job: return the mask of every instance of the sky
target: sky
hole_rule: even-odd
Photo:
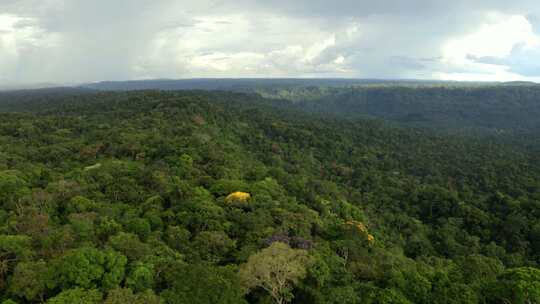
[[[9,85],[44,83],[70,84],[108,80],[150,79],[154,78],[255,77],[364,78],[493,81],[540,80],[540,0],[369,0],[196,0],[0,0],[0,84]]]

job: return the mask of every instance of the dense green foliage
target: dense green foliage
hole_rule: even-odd
[[[540,85],[485,85],[479,86],[448,85],[402,85],[397,86],[381,85],[369,85],[342,88],[326,87],[263,88],[258,90],[262,96],[293,101],[299,108],[314,112],[331,113],[341,117],[352,118],[371,117],[384,119],[411,126],[434,127],[446,129],[489,132],[497,134],[512,132],[523,133],[536,132],[540,130],[540,103],[538,102],[540,94]]]
[[[379,121],[329,119],[299,112],[296,105],[270,101],[251,95],[221,92],[153,92],[99,93],[54,91],[47,93],[13,93],[2,96],[0,120],[0,303],[11,303],[363,303],[539,303],[540,292],[540,156],[525,145],[514,146],[493,137],[443,135],[427,130],[390,127]],[[242,201],[226,200],[227,195],[237,191],[251,194]]]

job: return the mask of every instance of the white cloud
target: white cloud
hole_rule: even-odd
[[[16,32],[15,27],[14,29],[16,23],[22,19],[9,15],[0,15],[0,79],[4,81],[8,81],[8,77],[17,66],[18,57],[18,48],[17,44],[19,40],[20,34]]]
[[[488,56],[501,58],[509,55],[514,47],[519,44],[528,49],[537,48],[540,44],[540,37],[535,34],[532,26],[524,16],[516,15],[508,16],[496,13],[487,14],[486,22],[480,28],[465,36],[450,40],[447,44],[443,46],[443,55],[450,60],[465,60],[469,55],[479,57]]]
[[[513,51],[517,47],[523,50],[532,50],[540,48],[540,38],[534,31],[533,27],[526,17],[521,15],[506,15],[494,12],[486,14],[485,20],[481,26],[473,31],[461,37],[451,39],[442,46],[443,61],[450,71],[437,73],[439,78],[447,80],[469,80],[502,81],[525,80],[527,77],[512,72],[512,67],[495,63],[495,59],[502,59],[511,56]],[[487,60],[477,60],[481,58],[492,58],[491,62]]]
[[[186,26],[172,27],[159,31],[149,43],[148,55],[138,57],[138,78],[162,77],[164,69],[168,70],[167,77],[186,77],[193,76],[222,77],[226,76],[239,77],[264,76],[305,76],[329,73],[343,73],[342,66],[345,60],[344,56],[325,57],[325,52],[335,46],[336,42],[335,34],[307,24],[307,20],[300,20],[263,14],[249,17],[239,14],[216,16],[193,16],[193,22]]]
[[[45,32],[35,24],[35,20],[31,19],[12,15],[2,14],[0,17],[0,79],[5,82],[13,82],[12,78],[18,74],[22,65],[27,63],[40,53],[54,46],[58,42],[58,38],[55,34]],[[46,66],[46,62],[39,58],[41,67]]]
[[[264,60],[264,55],[256,53],[241,52],[232,54],[216,53],[193,57],[188,63],[188,69],[194,72],[215,73],[228,73],[233,72],[243,74],[247,73],[248,74],[256,72],[259,64]]]

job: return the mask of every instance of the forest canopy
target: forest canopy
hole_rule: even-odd
[[[314,101],[288,102],[245,93],[192,91],[174,92],[151,91],[109,92],[58,90],[0,93],[0,303],[109,303],[427,303],[540,303],[540,162],[536,142],[525,135],[517,145],[504,134],[465,132],[440,133],[433,124],[416,126],[350,116],[328,116],[309,109]],[[456,92],[445,89],[417,91],[397,87],[387,92],[408,100],[437,100],[432,108],[443,109]],[[484,93],[506,102],[536,108],[537,89],[510,89]],[[369,104],[379,88],[361,93],[354,90],[335,104],[317,101],[319,107],[337,109],[342,102],[357,109],[364,107],[355,94],[365,94]],[[496,128],[533,135],[537,127],[524,120],[518,131],[502,123]],[[473,123],[466,127],[484,129],[485,119],[467,116]],[[479,106],[483,91],[474,91],[466,96],[477,96],[468,108]],[[353,113],[348,106],[337,111]],[[440,116],[429,116],[428,123]]]

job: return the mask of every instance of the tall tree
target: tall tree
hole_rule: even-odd
[[[292,290],[307,274],[307,267],[310,262],[310,258],[306,250],[296,249],[292,249],[289,245],[279,242],[273,242],[270,247],[266,248],[252,256],[248,260],[245,264],[241,266],[240,275],[243,285],[247,291],[260,287],[267,291],[273,299],[276,304],[281,304],[289,302],[293,297]]]

